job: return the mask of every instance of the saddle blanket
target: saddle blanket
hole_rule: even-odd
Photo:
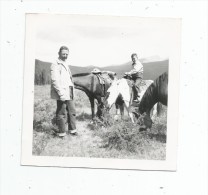
[[[133,87],[134,85],[134,81],[132,80],[126,79],[127,83],[129,86],[129,87]]]

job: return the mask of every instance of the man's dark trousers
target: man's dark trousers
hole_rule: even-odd
[[[141,92],[140,85],[142,81],[142,78],[137,78],[135,79],[134,80],[134,88],[136,92],[135,97],[134,95],[134,99],[138,99],[136,98],[140,96],[139,95]]]
[[[65,101],[57,100],[56,121],[59,129],[60,133],[65,133],[66,131],[66,122],[68,122],[68,128],[69,132],[76,129],[76,112],[73,100],[67,100]]]

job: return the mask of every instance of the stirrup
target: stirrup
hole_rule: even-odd
[[[137,99],[133,100],[134,102],[139,103],[140,101],[139,97],[140,98],[138,95]]]
[[[137,99],[136,99],[132,101],[138,103],[141,101]]]

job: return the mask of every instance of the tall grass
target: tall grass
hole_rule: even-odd
[[[140,127],[138,123],[132,123],[128,117],[124,120],[115,121],[109,113],[105,113],[105,117],[101,120],[97,118],[96,117],[95,123],[93,128],[91,127],[94,131],[95,135],[100,137],[103,141],[103,147],[111,149],[115,149],[120,151],[122,150],[127,152],[136,153],[143,148],[147,147],[147,148],[152,146],[150,145],[157,145],[157,141],[164,143],[166,143],[166,121],[164,117],[163,122],[162,124],[159,120],[160,119],[156,119],[151,131],[140,131]]]
[[[53,131],[58,131],[54,120],[56,108],[56,101],[50,98],[50,85],[44,86],[35,86],[34,116],[33,123],[33,155],[75,156],[90,157],[115,158],[153,159],[164,160],[166,155],[166,111],[163,116],[155,118],[152,128],[148,131],[140,132],[138,124],[132,124],[126,113],[124,120],[114,120],[114,109],[112,109],[110,113],[105,113],[105,117],[101,120],[96,117],[93,124],[90,123],[91,119],[91,113],[90,104],[87,96],[83,92],[76,90],[75,93],[75,104],[77,112],[77,125],[79,136],[76,138],[72,138],[68,136],[63,140],[54,136]]]

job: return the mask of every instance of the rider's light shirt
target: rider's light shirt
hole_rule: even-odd
[[[136,61],[136,62],[132,64],[132,68],[133,68],[129,73],[130,75],[138,73],[143,74],[143,66],[141,62],[140,61]]]

